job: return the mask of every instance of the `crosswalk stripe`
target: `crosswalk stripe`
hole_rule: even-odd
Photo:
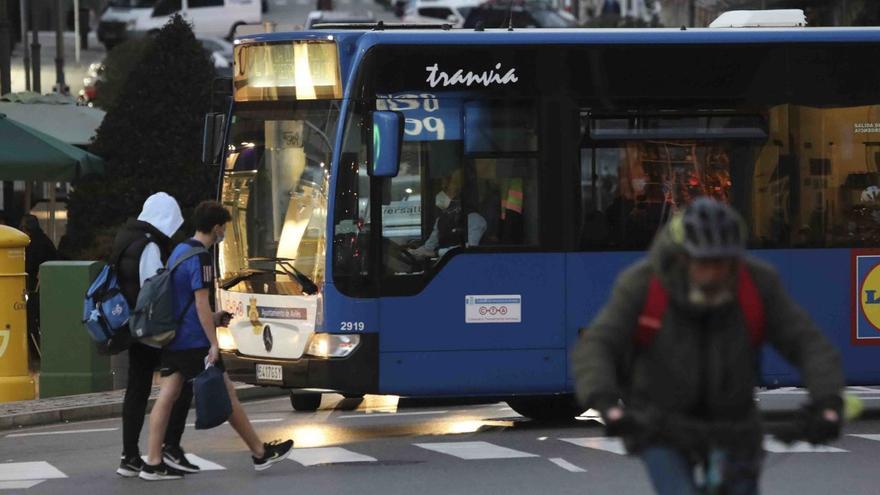
[[[425,449],[457,457],[465,460],[519,458],[537,457],[537,455],[508,448],[499,446],[488,442],[478,441],[472,442],[449,442],[427,443],[416,443],[415,446]]]
[[[28,462],[4,463],[0,464],[0,481],[44,480],[46,479],[67,478],[67,475],[49,463],[44,461],[38,461],[36,462]]]
[[[193,464],[199,466],[202,471],[213,471],[226,470],[226,468],[220,465],[194,454],[186,453],[187,460]]]
[[[874,441],[880,441],[880,434],[850,434],[846,436],[848,436],[861,438]]]
[[[203,471],[213,471],[226,470],[226,468],[220,465],[194,454],[186,453],[185,455],[187,459],[190,463],[194,464],[199,467]],[[142,458],[146,464],[148,458],[145,454]]]
[[[581,473],[587,471],[561,458],[550,458],[549,460],[553,463],[562,468],[570,472]]]
[[[789,445],[769,437],[764,438],[764,450],[771,453],[845,453],[849,451],[834,447],[821,445],[817,446],[804,442],[796,442]]]
[[[22,490],[31,488],[47,480],[21,480],[19,481],[0,481],[0,490]]]
[[[580,438],[561,438],[562,441],[582,447],[609,452],[619,455],[626,455],[626,450],[621,440],[617,438],[599,437],[582,437]]]
[[[354,462],[377,462],[375,458],[361,454],[339,447],[321,447],[319,448],[301,448],[293,449],[288,459],[307,467],[315,465]]]

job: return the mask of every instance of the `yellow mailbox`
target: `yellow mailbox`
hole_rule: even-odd
[[[27,275],[25,271],[25,248],[30,242],[29,237],[22,232],[7,226],[0,225],[0,402],[34,399],[35,395],[34,381],[28,371],[28,340],[26,306],[26,285]]]

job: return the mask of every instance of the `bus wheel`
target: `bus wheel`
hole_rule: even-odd
[[[513,399],[507,401],[508,405],[515,411],[521,415],[536,421],[570,421],[584,412],[585,408],[579,406],[573,395],[560,395],[558,396],[528,397]]]
[[[290,392],[290,401],[294,410],[300,412],[314,412],[319,408],[323,394],[317,393],[300,393]]]

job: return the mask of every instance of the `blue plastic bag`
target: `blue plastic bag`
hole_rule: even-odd
[[[193,390],[196,408],[196,429],[209,429],[220,425],[227,421],[232,413],[232,407],[223,375],[223,371],[212,365],[207,365],[206,369],[193,379]]]

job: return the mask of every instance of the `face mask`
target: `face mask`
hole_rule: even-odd
[[[443,190],[436,195],[435,202],[436,206],[444,210],[448,207],[451,202],[451,199]]]
[[[725,283],[713,284],[702,286],[692,286],[689,291],[689,300],[693,305],[708,307],[716,307],[725,304],[733,299],[733,292],[729,284]]]

